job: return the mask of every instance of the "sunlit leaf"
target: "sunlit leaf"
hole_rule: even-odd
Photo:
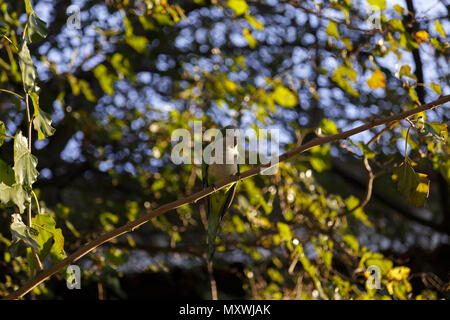
[[[419,43],[428,41],[428,33],[426,31],[422,30],[417,32],[416,31],[415,36],[418,42]]]
[[[396,267],[392,269],[389,271],[387,276],[389,280],[399,280],[407,279],[409,275],[410,271],[411,270],[407,267],[402,266],[400,267]]]
[[[372,150],[369,147],[369,146],[361,141],[358,144],[359,148],[360,148],[364,155],[365,156],[369,159],[370,159],[376,156],[376,153]]]
[[[41,110],[40,111],[38,115],[33,121],[34,128],[38,133],[38,139],[41,140],[53,135],[55,132],[55,130],[51,125],[52,122],[51,115]]]
[[[409,77],[413,79],[416,79],[416,77],[415,75],[411,73],[411,67],[408,65],[403,65],[400,69],[399,73],[401,74],[399,75],[403,75]]]
[[[112,75],[108,73],[108,70],[106,66],[102,64],[99,64],[99,65],[95,67],[93,71],[95,76],[99,82],[101,87],[105,93],[109,95],[113,95],[114,93],[113,84],[115,80],[113,76]]]
[[[245,18],[250,25],[254,28],[258,30],[263,30],[264,26],[263,23],[262,23],[254,18],[254,17],[250,15],[246,15]]]
[[[279,85],[281,86],[277,86],[272,94],[273,97],[276,103],[283,107],[289,108],[293,107],[298,104],[297,103],[297,98],[295,94],[293,93],[288,89],[283,86]]]
[[[413,191],[411,195],[407,198],[407,202],[412,205],[416,207],[422,207],[424,206],[429,194],[429,188],[430,182],[426,174],[420,173],[418,173],[419,181],[418,185],[416,187]]]
[[[11,167],[2,160],[0,158],[0,182],[2,182],[9,186],[11,186],[15,183],[15,179],[14,172]]]
[[[47,214],[36,214],[32,219],[32,225],[35,229],[39,230],[39,235],[35,238],[41,248],[38,252],[40,258],[43,259],[51,252],[52,259],[56,262],[61,260],[65,257],[64,246],[64,238],[61,229],[56,228],[56,223],[54,219],[51,215]]]
[[[237,15],[241,15],[245,13],[248,9],[248,5],[245,0],[228,0],[227,3],[228,7],[230,7]]]
[[[439,20],[435,20],[435,28],[438,33],[443,37],[441,38],[446,38],[446,34]]]
[[[17,183],[10,186],[4,183],[5,182],[0,182],[0,201],[6,205],[10,203],[17,205],[20,213],[23,213],[26,207],[26,204],[30,202],[30,195],[24,190],[22,185]]]
[[[30,42],[30,43],[44,39],[47,35],[48,34],[48,30],[44,21],[39,18],[35,12],[36,11],[31,11],[31,12],[28,17],[28,21],[27,36]]]
[[[7,25],[0,24],[0,40],[5,36],[8,30],[6,26]]]
[[[10,226],[11,233],[12,235],[13,241],[21,240],[28,246],[38,251],[40,250],[40,244],[36,241],[36,237],[39,233],[38,231],[25,225],[22,221],[20,214],[13,214],[12,217],[13,221]]]
[[[252,49],[256,46],[257,42],[257,41],[252,35],[249,29],[245,28],[243,30],[243,35],[245,39],[246,39],[248,43],[250,48]]]
[[[377,10],[385,10],[386,8],[386,0],[367,0],[367,1],[371,6],[377,8]]]
[[[368,81],[367,79],[367,83],[370,88],[374,89],[381,88],[385,88],[385,77],[383,73],[379,70],[377,68]]]
[[[36,85],[37,75],[36,70],[29,51],[26,41],[24,41],[21,48],[19,52],[19,64],[22,71],[22,76],[23,84],[25,92],[29,93],[39,91]]]
[[[28,143],[26,138],[22,134],[19,130],[15,137],[14,146],[14,170],[17,182],[27,186],[31,186],[35,182],[37,177],[39,173],[36,169],[37,164],[38,160],[34,155],[32,155],[28,148]]]
[[[399,13],[400,15],[404,15],[403,14],[405,10],[403,7],[397,4],[396,3],[393,7],[397,13]]]
[[[435,83],[431,83],[430,86],[437,94],[442,95],[442,91],[440,85]]]
[[[325,31],[327,35],[331,36],[332,37],[338,38],[340,37],[339,32],[337,26],[337,25],[334,21],[330,21]]]
[[[6,136],[6,129],[5,125],[1,120],[0,123],[0,146],[2,146],[4,142],[4,140]]]
[[[335,122],[326,118],[323,118],[320,123],[320,127],[322,131],[323,134],[327,135],[331,135],[338,134],[338,130]]]

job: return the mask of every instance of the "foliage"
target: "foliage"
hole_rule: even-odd
[[[66,12],[72,1],[0,1],[0,296],[5,296],[37,273],[36,256],[48,268],[103,232],[110,231],[162,205],[202,189],[200,165],[176,165],[169,159],[174,142],[170,136],[175,129],[193,130],[193,121],[202,121],[203,129],[233,124],[241,128],[281,128],[281,149],[289,150],[316,137],[329,136],[373,119],[405,111],[449,93],[449,62],[448,21],[439,18],[446,9],[440,4],[432,15],[416,5],[416,11],[383,0],[283,1],[260,2],[245,0],[211,1],[86,1],[79,3],[82,20],[79,30],[69,27],[70,16]],[[223,220],[214,263],[218,285],[219,297],[274,299],[449,299],[448,237],[450,230],[447,195],[450,181],[449,143],[447,138],[448,104],[335,143],[318,146],[290,161],[280,163],[276,175],[260,175],[238,183],[235,201]],[[138,229],[100,247],[77,262],[83,270],[82,286],[94,287],[100,298],[127,298],[139,293],[126,289],[131,277],[148,274],[162,278],[179,271],[194,283],[196,297],[210,298],[209,280],[204,261],[206,240],[204,208],[201,201],[156,218]],[[69,293],[60,289],[66,271],[33,289],[38,298],[62,298]],[[381,269],[381,289],[367,287],[370,265]],[[171,293],[169,281],[158,291],[161,296],[174,297],[193,285],[176,284]],[[226,276],[239,280],[239,289],[229,290]],[[241,173],[253,166],[242,165]],[[151,291],[152,282],[144,289]]]

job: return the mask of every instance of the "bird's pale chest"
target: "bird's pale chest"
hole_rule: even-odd
[[[214,164],[216,163],[209,165],[208,170],[208,179],[210,183],[215,183],[220,181],[232,175],[238,174],[237,173],[237,165],[235,164]]]

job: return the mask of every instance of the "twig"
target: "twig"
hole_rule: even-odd
[[[212,262],[206,262],[207,266],[210,283],[211,291],[211,299],[214,300],[218,300],[217,288],[215,278],[214,279],[213,267]]]

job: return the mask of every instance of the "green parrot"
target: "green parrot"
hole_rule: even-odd
[[[232,175],[239,175],[240,171],[238,159],[237,137],[234,137],[227,145],[226,136],[226,130],[231,129],[236,130],[237,128],[233,126],[227,126],[220,130],[222,136],[213,142],[223,147],[223,161],[220,163],[211,163],[204,161],[202,163],[202,169],[203,183],[204,187],[214,186],[217,183]],[[207,254],[207,261],[211,262],[215,249],[215,241],[220,229],[220,224],[224,215],[231,205],[236,191],[236,182],[212,194],[206,198],[206,207],[208,219]]]

